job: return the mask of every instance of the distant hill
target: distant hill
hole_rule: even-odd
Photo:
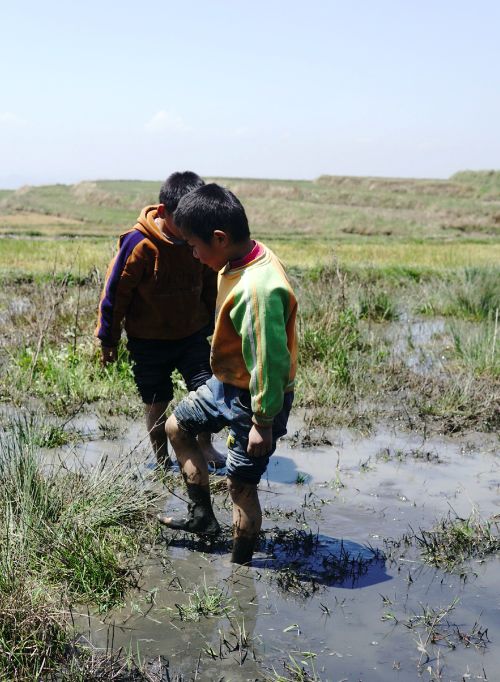
[[[388,237],[403,239],[440,239],[455,238],[496,239],[500,234],[500,171],[462,171],[445,180],[384,178],[341,176],[322,176],[313,181],[259,180],[228,178],[216,179],[234,191],[245,205],[254,233],[261,238],[283,239],[300,234],[305,238],[327,238],[346,239]],[[15,190],[0,190],[0,234],[54,236],[115,236],[132,226],[141,208],[145,205],[156,202],[161,181],[115,180],[98,180],[69,185],[28,186]]]

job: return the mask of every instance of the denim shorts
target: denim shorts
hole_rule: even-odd
[[[132,366],[136,385],[144,403],[149,404],[160,402],[168,403],[172,400],[174,391],[171,375],[174,369],[178,370],[186,383],[188,390],[193,391],[207,381],[212,375],[210,367],[210,346],[206,337],[213,331],[209,326],[188,337],[176,340],[165,340],[129,338],[127,346],[132,360]]]
[[[227,464],[227,476],[239,479],[245,483],[258,484],[267,467],[270,457],[276,449],[276,441],[288,432],[286,427],[293,400],[293,392],[285,393],[282,411],[273,419],[273,443],[271,452],[265,457],[250,457],[247,452],[249,432],[253,425],[249,391],[225,384],[213,376],[206,383],[190,393],[175,407],[174,414],[180,427],[195,436],[202,432],[217,433],[227,426],[229,430]]]

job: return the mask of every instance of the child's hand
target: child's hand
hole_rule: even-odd
[[[116,361],[117,359],[117,347],[113,347],[101,346],[101,359],[103,366],[105,366]]]
[[[248,455],[252,457],[261,457],[266,455],[272,450],[272,426],[263,426],[254,424],[250,430],[247,451]]]

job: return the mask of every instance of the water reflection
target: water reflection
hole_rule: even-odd
[[[263,549],[269,556],[255,559],[253,563],[254,567],[277,572],[275,582],[285,590],[298,591],[296,581],[304,582],[311,585],[311,594],[320,586],[337,587],[357,589],[388,581],[392,578],[385,570],[385,557],[380,551],[350,540],[336,538],[307,530],[289,529],[287,530],[276,530],[266,542]]]

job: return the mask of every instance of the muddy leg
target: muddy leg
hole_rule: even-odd
[[[158,515],[158,519],[162,524],[174,529],[178,529],[196,533],[215,535],[221,530],[213,512],[210,497],[208,469],[205,459],[196,438],[179,427],[176,417],[172,414],[166,422],[166,431],[181,467],[183,476],[186,483],[189,502],[187,516],[180,519],[169,517],[164,514]]]
[[[175,416],[171,415],[166,422],[165,429],[167,435],[174,450],[185,480],[187,483],[201,485],[208,485],[209,481],[208,468],[202,451],[196,437],[192,435],[180,427]]]
[[[165,425],[166,421],[165,412],[168,406],[168,402],[159,402],[145,405],[146,422],[152,446],[158,465],[168,468],[172,463],[168,451],[168,439],[165,430]]]
[[[234,478],[228,478],[228,487],[233,503],[233,541],[232,562],[240,564],[250,564],[262,522],[262,514],[256,485],[242,482]]]

